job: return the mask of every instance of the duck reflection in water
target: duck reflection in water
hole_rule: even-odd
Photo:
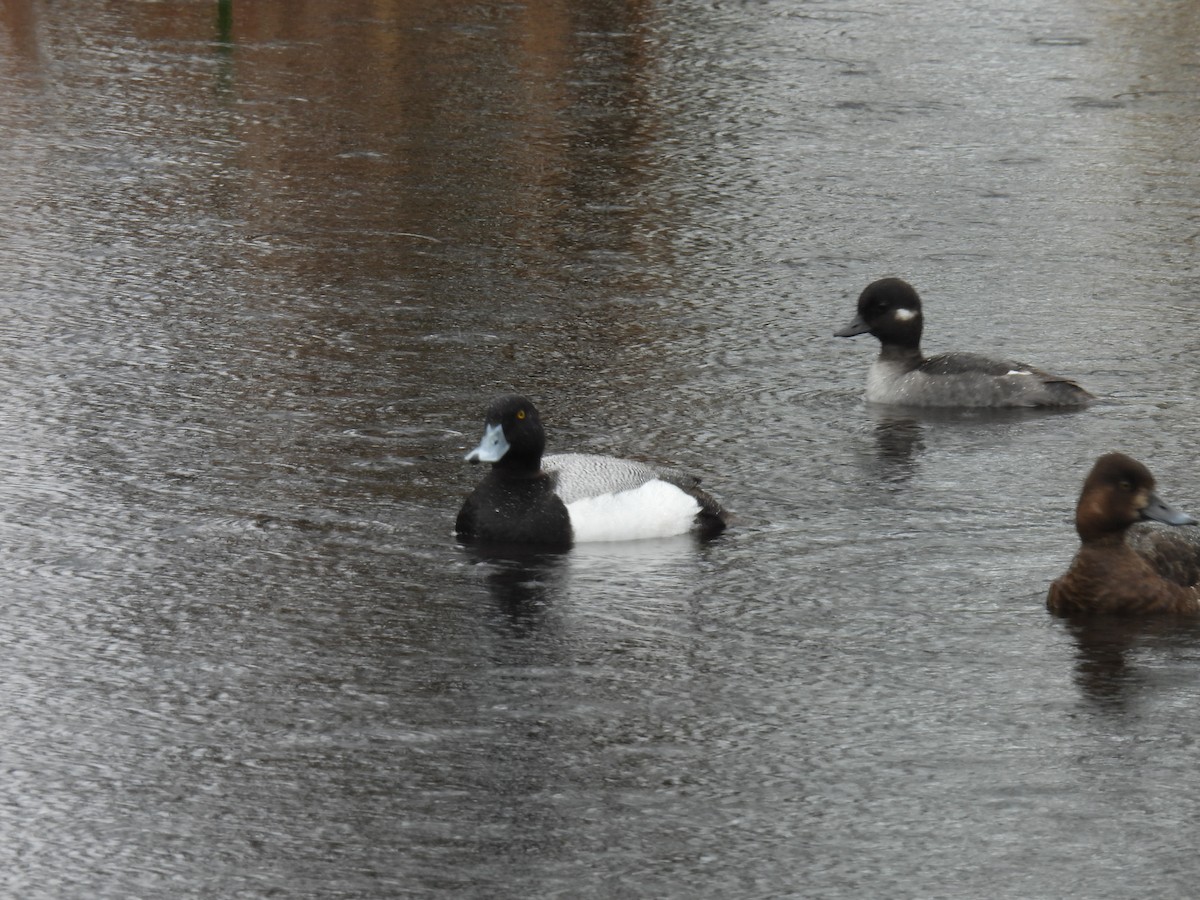
[[[1026,409],[1021,408],[928,408],[868,403],[867,408],[875,423],[875,467],[881,477],[891,482],[904,481],[915,475],[920,457],[926,451],[927,435],[950,429],[961,431],[988,427],[991,440],[997,433],[1004,435],[1010,433],[1005,428],[1031,420],[1063,414],[1063,410],[1051,408]]]
[[[484,582],[505,625],[517,634],[528,634],[542,629],[551,613],[555,598],[562,594],[568,576],[569,556],[563,552],[546,551],[519,544],[488,542],[476,542],[461,545],[475,564],[485,572]]]
[[[872,413],[875,420],[875,453],[872,467],[876,469],[879,477],[890,482],[904,482],[912,478],[916,471],[916,461],[925,449],[923,424],[916,417],[884,408],[873,408]]]
[[[1126,616],[1096,615],[1074,615],[1066,617],[1066,626],[1076,644],[1075,679],[1084,697],[1096,706],[1112,712],[1123,711],[1145,691],[1154,689],[1163,680],[1163,665],[1137,666],[1134,661],[1145,654],[1159,660],[1163,657],[1193,660],[1200,645],[1200,617],[1182,620],[1166,617],[1139,618]],[[1188,662],[1187,669],[1190,681],[1192,665]]]

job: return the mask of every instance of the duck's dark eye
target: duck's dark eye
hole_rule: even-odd
[[[1125,492],[1129,492],[1133,490],[1133,483],[1128,479],[1123,479],[1118,482],[1119,489]]]

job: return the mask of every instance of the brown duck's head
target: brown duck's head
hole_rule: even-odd
[[[1076,528],[1082,540],[1087,541],[1122,533],[1133,524],[1145,520],[1152,520],[1171,525],[1196,524],[1197,520],[1164,502],[1155,492],[1155,480],[1146,466],[1125,454],[1113,452],[1099,457],[1085,480],[1076,509]]]

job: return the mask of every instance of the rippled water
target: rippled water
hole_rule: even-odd
[[[1118,447],[1148,462],[1172,503],[1200,510],[1193,429],[1198,417],[1199,10],[1192,4],[697,2],[8,3],[0,6],[0,283],[5,311],[0,339],[0,562],[3,566],[0,883],[6,896],[37,897],[1188,897],[1193,893],[1200,633],[1188,628],[1074,629],[1044,613],[1044,590],[1072,555],[1074,494],[1093,457]],[[585,547],[563,556],[478,560],[450,537],[454,513],[480,472],[461,463],[490,396],[513,389],[538,398],[554,448],[630,454],[695,469],[740,519],[722,539]],[[865,283],[887,273],[908,277],[925,295],[928,349],[992,350],[1075,376],[1105,399],[1083,414],[907,414],[869,409],[860,400],[873,342],[834,340]]]

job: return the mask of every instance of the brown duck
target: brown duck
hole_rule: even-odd
[[[1166,614],[1194,615],[1200,612],[1200,535],[1193,529],[1177,531],[1140,523],[1150,520],[1173,526],[1197,524],[1197,520],[1165,503],[1155,492],[1155,479],[1143,464],[1121,453],[1110,453],[1099,457],[1084,483],[1076,510],[1076,527],[1082,544],[1067,572],[1051,584],[1047,599],[1048,610],[1059,615],[1096,614],[1143,616]]]

